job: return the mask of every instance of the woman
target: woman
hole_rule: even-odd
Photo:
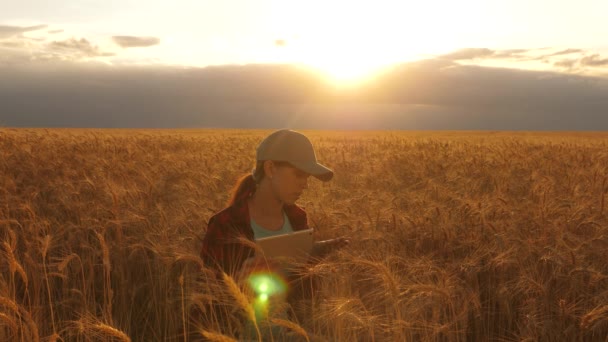
[[[330,181],[333,177],[333,171],[317,162],[316,156],[310,140],[303,134],[290,130],[280,130],[272,133],[261,142],[256,151],[256,166],[251,174],[242,177],[235,186],[228,207],[211,217],[203,242],[201,256],[207,266],[235,277],[239,278],[254,270],[264,267],[270,272],[289,274],[280,264],[260,258],[255,258],[255,246],[248,242],[253,242],[258,238],[288,233],[294,231],[309,229],[305,211],[294,203],[307,188],[308,177],[312,176],[324,182]],[[349,241],[343,237],[337,239],[315,242],[311,255],[316,261],[332,251],[345,246]],[[293,299],[303,294],[291,286],[289,297]],[[287,275],[289,283],[295,284],[299,280]]]

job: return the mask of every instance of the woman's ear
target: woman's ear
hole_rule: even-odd
[[[268,160],[266,161],[264,161],[264,171],[266,176],[270,179],[272,179],[274,174],[275,168],[275,166],[273,162]]]

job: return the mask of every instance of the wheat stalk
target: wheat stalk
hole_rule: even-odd
[[[184,336],[187,336],[186,320],[185,307],[184,285],[184,277],[183,272],[179,277],[178,281],[180,285],[181,299],[182,319],[182,327]]]
[[[595,308],[583,316],[581,320],[580,326],[585,329],[589,328],[589,326],[598,320],[602,319],[608,321],[608,305],[606,305],[599,307]]]
[[[203,330],[200,330],[201,335],[202,335],[207,339],[212,342],[238,342],[238,340],[236,340],[228,336],[217,333],[207,331]]]
[[[237,303],[241,310],[245,313],[245,317],[253,323],[260,341],[261,342],[261,336],[257,322],[254,309],[246,295],[242,292],[236,283],[229,275],[222,271],[223,280],[232,296],[235,298]]]
[[[2,305],[11,309],[13,312],[18,313],[19,313],[19,308],[17,304],[12,300],[10,298],[4,297],[0,297],[0,305]]]
[[[0,305],[4,306],[8,308],[22,318],[27,324],[29,328],[29,333],[32,341],[38,342],[39,338],[38,329],[29,312],[15,303],[14,301],[9,298],[4,297],[0,297]],[[19,325],[22,326],[20,321]],[[25,334],[25,331],[22,332]]]
[[[7,242],[3,242],[2,244],[6,252],[7,257],[9,265],[9,269],[12,275],[16,274],[15,273],[15,272],[19,274],[27,288],[28,282],[28,278],[26,273],[21,265],[16,259],[13,253],[13,249],[11,247]]]
[[[48,251],[49,250],[52,238],[51,235],[46,235],[43,240],[42,250],[41,253],[42,255],[43,267],[47,292],[49,309],[50,309],[51,321],[53,329],[53,333],[57,331],[55,323],[55,318],[53,306],[53,302],[51,296],[51,291],[48,277],[48,273],[46,263],[46,259]]]
[[[47,341],[50,342],[55,342],[59,340],[61,340],[63,341],[58,333],[54,333],[50,336],[49,336]]]
[[[2,321],[11,328],[12,331],[18,331],[18,326],[16,322],[9,316],[1,312],[0,313],[0,321]]]
[[[293,331],[299,335],[303,337],[308,341],[309,341],[309,337],[307,332],[299,325],[293,322],[287,320],[276,318],[271,318],[270,321],[275,324],[281,326],[285,327]]]
[[[102,252],[102,257],[104,269],[104,275],[105,305],[106,317],[112,325],[112,316],[113,290],[111,284],[111,270],[110,253],[103,234],[95,232],[100,244]]]
[[[123,332],[109,325],[99,322],[89,325],[89,327],[104,334],[106,336],[111,336],[116,338],[124,342],[131,342],[131,340],[129,336],[128,336]]]

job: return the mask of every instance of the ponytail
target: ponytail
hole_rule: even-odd
[[[226,206],[232,206],[241,198],[245,195],[249,193],[254,192],[258,184],[264,176],[263,161],[257,161],[255,171],[255,176],[251,173],[246,174],[241,176],[237,181],[231,192],[230,198]]]
[[[258,184],[261,182],[265,175],[264,170],[264,161],[257,161],[256,166],[253,173],[249,173],[241,176],[237,181],[235,185],[231,191],[231,195],[229,200],[226,206],[232,206],[240,199],[247,194],[254,192],[256,189]],[[272,161],[276,166],[281,167],[289,166],[293,167],[289,162],[281,161]]]
[[[252,192],[256,187],[256,183],[252,175],[253,174],[247,174],[240,177],[237,181],[234,187],[231,192],[232,193],[229,200],[227,204],[228,206],[232,206],[235,202],[246,194]]]

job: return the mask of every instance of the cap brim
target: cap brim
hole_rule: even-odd
[[[317,163],[304,163],[290,162],[293,166],[300,170],[310,174],[316,178],[324,182],[330,181],[334,175],[334,171],[325,166],[321,164]]]

